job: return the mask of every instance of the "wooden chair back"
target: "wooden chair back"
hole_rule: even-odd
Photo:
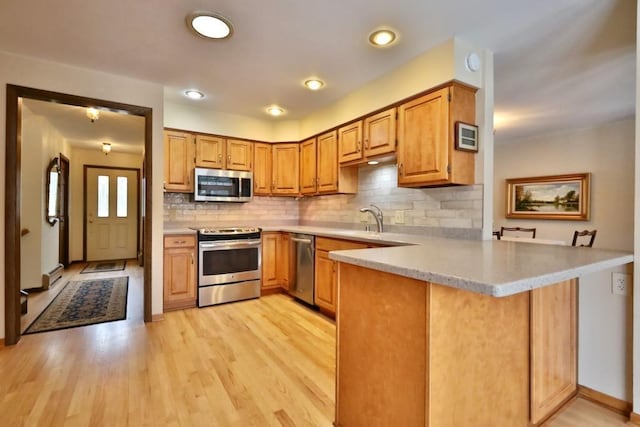
[[[595,239],[596,238],[597,230],[590,230],[592,231],[586,230],[581,231],[575,230],[574,233],[572,242],[572,246],[592,247]],[[583,244],[577,245],[578,238],[580,237],[584,237],[585,236],[590,236],[589,242],[587,244]]]
[[[500,236],[504,236],[504,232],[507,231],[511,232],[515,232],[532,233],[531,237],[534,238],[536,237],[536,228],[511,227],[501,227],[500,234]]]

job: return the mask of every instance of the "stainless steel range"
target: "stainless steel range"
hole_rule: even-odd
[[[222,303],[259,297],[261,285],[261,229],[253,227],[233,227],[231,228],[204,228],[198,230],[198,245],[199,249],[198,266],[198,308]]]

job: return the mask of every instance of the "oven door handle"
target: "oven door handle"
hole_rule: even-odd
[[[201,249],[224,250],[228,250],[232,249],[243,248],[260,247],[260,240],[250,240],[246,241],[242,241],[208,242],[199,242],[199,248]]]

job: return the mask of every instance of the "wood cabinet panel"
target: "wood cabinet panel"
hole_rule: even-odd
[[[364,154],[366,158],[371,158],[395,152],[396,148],[396,108],[392,108],[370,116],[366,117],[363,122],[364,144]]]
[[[252,170],[253,151],[253,142],[249,141],[228,138],[226,141],[226,163],[225,167],[229,170],[250,171]]]
[[[337,157],[338,143],[336,130],[319,136],[318,139],[317,180],[318,186],[317,191],[320,193],[333,193],[339,191],[338,158]]]
[[[279,232],[262,232],[262,283],[261,285],[263,290],[276,288],[279,287],[277,261]]]
[[[288,291],[289,290],[291,271],[291,262],[292,250],[289,233],[280,233],[277,243],[277,260],[276,273],[280,287]]]
[[[531,292],[531,420],[535,425],[550,416],[571,397],[577,392],[577,340],[576,336],[577,326],[577,298],[575,281],[571,280],[554,285],[536,289]]]
[[[253,172],[254,182],[254,195],[267,195],[271,194],[272,166],[272,148],[271,144],[261,143],[254,143],[254,168]]]
[[[314,302],[317,306],[325,309],[333,313],[336,313],[336,294],[337,274],[335,270],[336,264],[333,260],[329,259],[329,252],[324,250],[316,250],[315,257],[314,298]]]
[[[303,194],[313,194],[317,192],[317,173],[321,171],[316,169],[317,161],[317,151],[316,138],[312,138],[304,141],[300,144],[300,192]]]
[[[202,135],[196,135],[195,140],[196,153],[195,164],[198,167],[223,169],[225,165],[225,156],[226,146],[225,139],[221,137]]]
[[[176,192],[193,192],[194,147],[194,139],[193,135],[186,132],[164,131],[164,187],[165,191]]]
[[[285,143],[283,144],[274,144],[272,151],[273,158],[272,183],[272,194],[277,195],[295,195],[299,194],[299,144],[295,143]]]
[[[167,311],[192,307],[196,306],[197,293],[196,282],[196,265],[195,258],[196,254],[195,243],[195,237],[191,235],[176,235],[174,236],[165,236],[165,246],[163,260],[163,299],[164,311]]]
[[[361,159],[363,157],[362,146],[362,121],[358,121],[349,125],[338,128],[339,164]]]

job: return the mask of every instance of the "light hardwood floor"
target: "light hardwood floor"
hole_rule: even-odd
[[[288,426],[331,426],[334,414],[335,364],[335,323],[283,295],[273,295],[253,300],[205,308],[165,313],[165,320],[145,325],[142,321],[142,268],[129,264],[124,272],[99,273],[103,275],[130,275],[127,320],[52,332],[23,336],[18,345],[0,349],[0,426],[35,425],[119,425]],[[547,423],[548,427],[624,426],[624,418],[578,398],[561,414]]]

